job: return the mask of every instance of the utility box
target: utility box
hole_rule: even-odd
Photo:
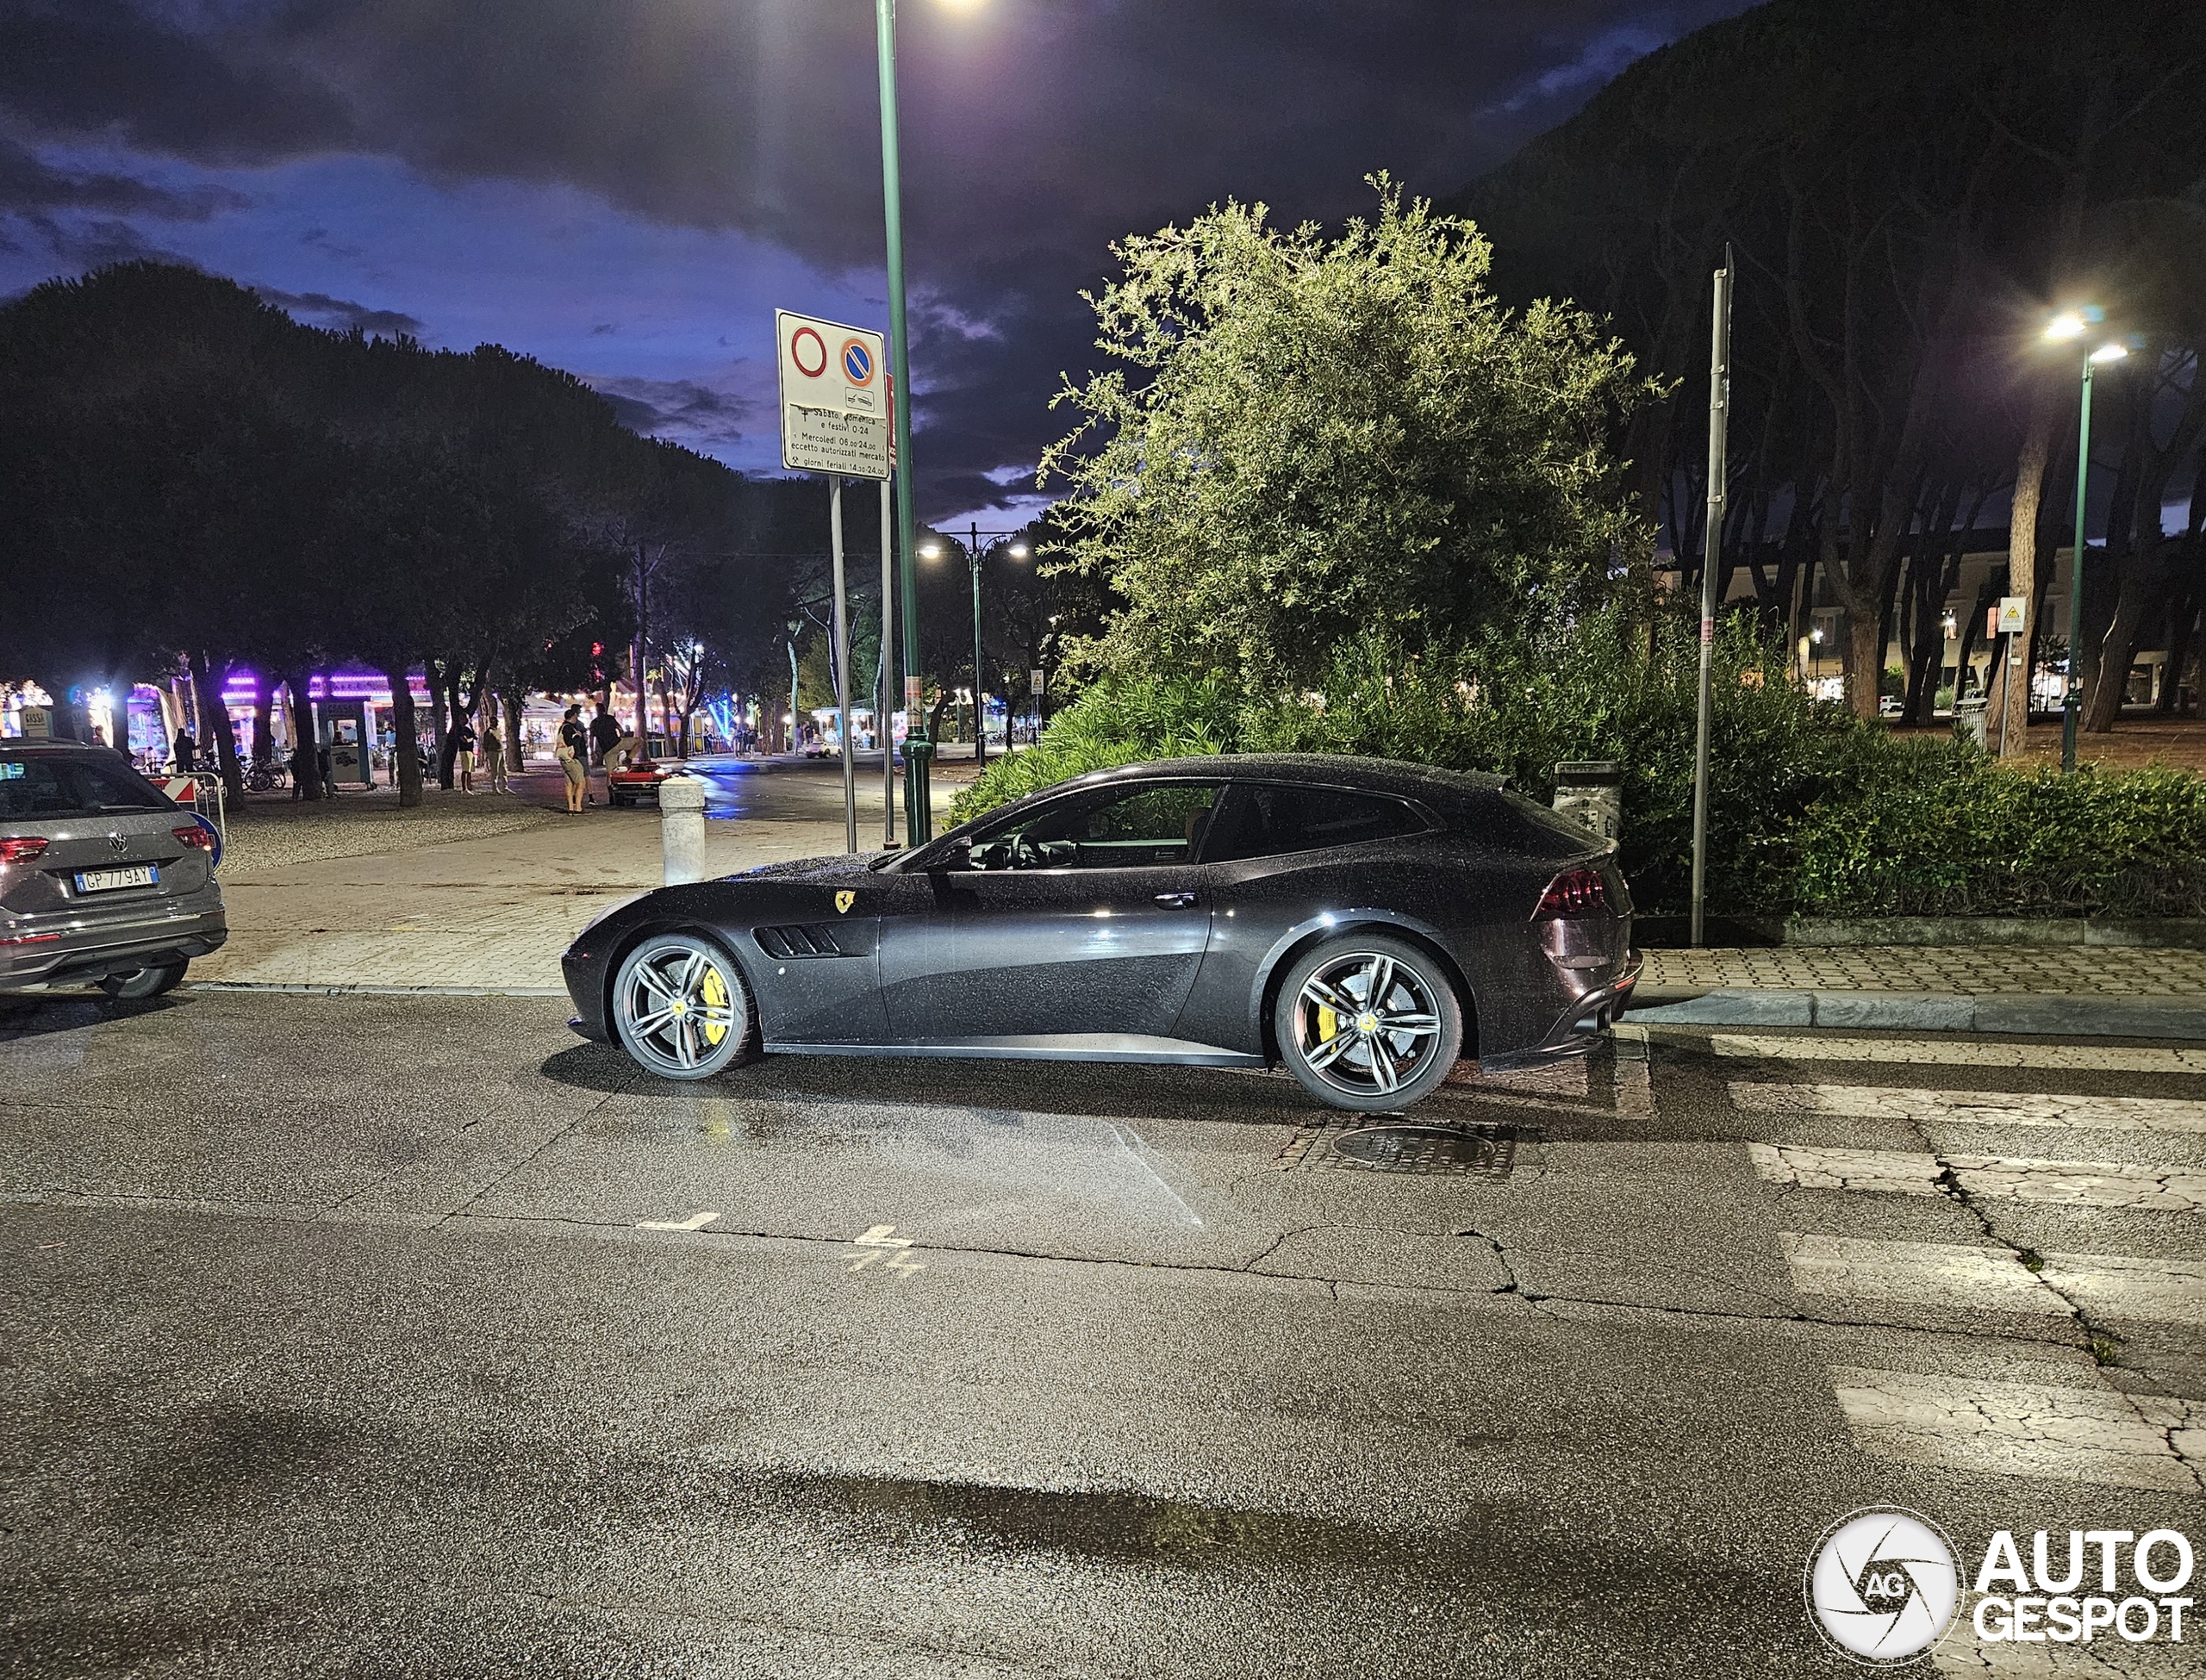
[[[1556,763],[1554,810],[1611,841],[1620,837],[1623,813],[1621,766],[1611,761],[1568,761]]]

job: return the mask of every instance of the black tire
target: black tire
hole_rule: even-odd
[[[1422,1099],[1444,1081],[1460,1055],[1462,1040],[1462,1007],[1443,968],[1428,952],[1404,940],[1376,932],[1329,939],[1293,964],[1281,982],[1274,1005],[1274,1027],[1282,1061],[1307,1090],[1330,1106],[1359,1112],[1396,1112]],[[1379,1009],[1367,1008],[1366,993],[1375,985],[1380,989]]]
[[[178,961],[171,963],[151,966],[122,974],[106,975],[97,984],[110,999],[130,1001],[140,1000],[159,996],[173,989],[185,976],[189,961]]]
[[[608,1012],[618,1041],[638,1065],[658,1077],[679,1080],[704,1080],[749,1059],[754,1032],[750,993],[736,961],[715,940],[699,933],[675,933],[645,938],[629,952],[616,970]]]

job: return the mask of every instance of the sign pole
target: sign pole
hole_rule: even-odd
[[[1699,638],[1699,661],[1693,797],[1690,944],[1696,949],[1704,944],[1704,881],[1712,688],[1712,656],[1717,607],[1717,585],[1726,498],[1728,404],[1728,358],[1729,344],[1731,254],[1727,242],[1724,265],[1714,273],[1707,487]]]
[[[883,751],[884,849],[896,848],[894,745],[893,716],[896,692],[894,627],[892,490],[888,479],[880,482],[881,584],[880,646],[876,677],[876,731]]]
[[[855,788],[855,767],[851,722],[850,685],[850,639],[846,596],[841,475],[830,475],[835,667],[846,822],[846,852],[858,850]]]

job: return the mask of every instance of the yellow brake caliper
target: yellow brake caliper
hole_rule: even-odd
[[[729,998],[724,980],[716,968],[707,967],[703,980],[701,992],[707,1012],[707,1021],[704,1030],[707,1042],[715,1046],[724,1038],[728,1029],[725,1021],[714,1021],[710,1017],[726,1011]]]
[[[1333,1010],[1321,1005],[1318,1011],[1318,1026],[1321,1042],[1330,1041],[1338,1034],[1338,1017]]]

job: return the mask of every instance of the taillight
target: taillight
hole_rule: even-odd
[[[34,861],[43,854],[49,843],[47,838],[31,837],[0,837],[0,864],[10,864]]]
[[[1548,885],[1533,915],[1533,920],[1573,918],[1608,912],[1610,906],[1605,883],[1598,870],[1580,866],[1559,873]]]
[[[196,825],[175,827],[172,831],[173,837],[185,846],[212,852],[215,837],[209,830]]]

